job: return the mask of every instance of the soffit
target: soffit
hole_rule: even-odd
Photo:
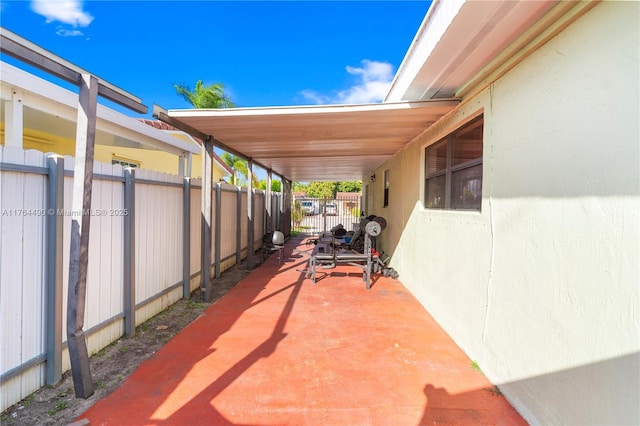
[[[181,123],[203,134],[212,136],[224,150],[226,146],[281,176],[294,181],[334,181],[359,180],[368,175],[458,104],[455,98],[429,101],[350,105],[333,105],[286,107],[171,110],[166,112],[174,124]]]
[[[428,12],[394,79],[392,86],[384,101],[413,100],[451,97],[536,22],[560,2],[555,0],[503,1],[441,0],[434,3]]]

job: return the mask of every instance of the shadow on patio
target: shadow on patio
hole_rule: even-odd
[[[300,238],[289,241],[285,249],[286,262],[281,266],[274,254],[134,372],[116,391],[98,402],[79,418],[89,419],[92,424],[116,425],[171,424],[175,425],[220,424],[254,425],[259,424],[381,424],[408,425],[440,423],[449,424],[527,424],[504,398],[490,391],[493,387],[482,374],[473,369],[470,361],[399,281],[380,277],[368,291],[357,268],[339,266],[314,286],[298,270],[306,266],[306,257],[292,253],[292,248],[307,249]]]

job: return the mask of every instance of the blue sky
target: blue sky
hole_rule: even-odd
[[[188,108],[189,104],[175,93],[173,83],[183,83],[192,86],[201,78],[207,84],[221,81],[232,100],[240,107],[344,103],[380,102],[431,3],[424,1],[283,2],[161,1],[2,1],[0,5],[2,26],[137,96],[150,108],[155,103],[165,108]],[[4,61],[16,63],[3,54]]]

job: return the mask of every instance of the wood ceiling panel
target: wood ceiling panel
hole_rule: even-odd
[[[359,180],[370,174],[378,167],[457,105],[459,101],[455,99],[444,100],[356,105],[335,105],[271,108],[242,108],[218,110],[172,110],[168,112],[169,116],[202,133],[213,136],[216,140],[280,175],[295,181],[334,180]]]

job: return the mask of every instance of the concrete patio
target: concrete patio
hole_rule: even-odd
[[[473,364],[399,281],[374,275],[372,289],[366,290],[359,268],[343,266],[323,271],[326,275],[314,285],[298,271],[306,267],[307,257],[292,250],[312,250],[299,238],[292,238],[285,247],[285,262],[281,265],[275,252],[259,267],[137,369],[114,393],[99,401],[79,418],[89,420],[92,425],[197,425],[201,424],[268,425],[334,425],[527,424]]]

